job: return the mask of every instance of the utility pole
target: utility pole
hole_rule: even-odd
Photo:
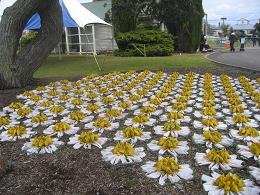
[[[205,34],[207,40],[208,28],[208,17],[207,13],[205,14],[206,18],[205,29]]]
[[[219,19],[222,19],[220,20],[224,20],[223,21],[222,25],[224,26],[225,22],[226,19],[227,21],[227,18],[223,17]]]

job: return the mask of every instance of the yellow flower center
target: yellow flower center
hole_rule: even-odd
[[[62,106],[55,106],[51,108],[50,111],[55,114],[58,114],[64,111],[66,109]]]
[[[191,96],[192,92],[188,89],[184,89],[181,93],[180,95],[182,96],[186,96],[187,97]]]
[[[211,107],[215,106],[215,102],[213,101],[205,101],[201,104],[205,107]]]
[[[121,111],[117,109],[108,109],[106,112],[106,117],[110,118],[111,117],[118,117],[122,115]]]
[[[32,146],[38,148],[44,148],[49,146],[53,144],[53,140],[51,136],[47,135],[49,136],[39,136],[35,137],[32,141]]]
[[[244,111],[244,109],[242,105],[237,105],[239,106],[231,106],[230,108],[231,112],[236,113],[243,113]]]
[[[169,120],[174,120],[183,119],[184,117],[182,113],[178,112],[169,112],[167,116]]]
[[[61,80],[60,83],[65,84],[69,83],[69,81],[67,80]]]
[[[160,172],[164,175],[166,174],[171,175],[173,175],[177,173],[181,168],[181,166],[171,157],[166,157],[162,159],[157,161],[155,165],[156,170]]]
[[[0,127],[3,126],[11,124],[10,123],[10,121],[8,117],[0,117]]]
[[[99,88],[98,91],[100,93],[107,93],[108,92],[108,88]]]
[[[218,121],[214,118],[211,118],[207,119],[202,119],[202,124],[205,126],[214,128],[218,126]]]
[[[113,154],[122,155],[129,156],[133,156],[135,152],[135,150],[133,146],[129,143],[125,142],[121,142],[117,143],[117,144],[112,151]]]
[[[72,100],[71,99],[71,103],[76,106],[78,105],[82,105],[84,103],[83,100],[79,99],[80,98],[76,98]]]
[[[70,114],[70,119],[74,120],[75,121],[79,121],[85,118],[85,114],[82,112],[78,110],[79,111],[75,111]]]
[[[64,91],[68,91],[72,90],[72,87],[67,85],[63,86],[62,87],[63,92]]]
[[[66,100],[70,99],[70,96],[65,94],[63,95],[62,95],[58,98],[62,101],[66,101]]]
[[[52,90],[48,92],[48,95],[51,96],[57,96],[59,94],[58,91],[54,90]]]
[[[209,162],[212,162],[218,164],[228,164],[230,162],[231,158],[231,157],[226,149],[216,150],[217,149],[212,149],[208,152],[210,153],[207,153],[206,157]]]
[[[148,94],[148,90],[144,89],[139,89],[141,90],[137,90],[136,94],[137,92],[137,94],[142,96],[143,95],[147,95]]]
[[[250,119],[246,116],[243,114],[237,114],[235,115],[234,115],[233,119],[235,123],[243,123],[250,122]]]
[[[23,94],[23,96],[29,97],[36,94],[32,93],[34,92],[29,91],[25,91]]]
[[[260,142],[255,142],[257,143],[252,143],[250,147],[249,148],[252,153],[257,156],[259,156],[260,154]]]
[[[52,127],[53,131],[58,132],[62,132],[66,131],[70,129],[70,125],[64,122],[61,122],[56,124]]]
[[[32,117],[32,118],[31,122],[34,123],[40,123],[44,122],[48,120],[48,117],[44,114],[41,113],[36,116]]]
[[[41,96],[37,95],[32,95],[30,98],[31,101],[37,102],[41,100],[43,98]]]
[[[107,104],[113,103],[115,100],[111,97],[106,97],[102,98],[101,102],[102,100],[102,103]]]
[[[40,86],[36,87],[37,92],[38,91],[42,91],[46,90],[46,87],[44,86]]]
[[[96,98],[98,95],[95,93],[90,93],[86,95],[87,98],[92,99]]]
[[[24,117],[28,115],[32,112],[32,109],[28,108],[20,108],[17,112],[18,115],[22,117]]]
[[[129,99],[129,100],[134,101],[138,101],[142,99],[140,95],[131,95]]]
[[[164,124],[163,131],[167,131],[165,132],[170,131],[180,131],[181,129],[181,127],[179,123],[175,121],[169,121],[171,122],[167,122]]]
[[[206,107],[205,109],[201,111],[202,114],[206,116],[215,116],[216,115],[216,111],[214,107]]]
[[[259,135],[259,133],[255,128],[246,126],[246,127],[241,128],[239,131],[239,135],[247,137],[247,136],[252,137],[258,137]]]
[[[162,99],[160,98],[152,98],[150,101],[150,103],[156,105],[160,105],[162,103]]]
[[[181,97],[177,97],[176,100],[178,102],[183,103],[187,103],[189,101],[189,97],[185,96],[179,96]]]
[[[212,93],[206,93],[206,91],[203,97],[204,100],[209,100],[207,101],[211,100],[214,100],[215,98],[214,94]]]
[[[203,137],[206,138],[204,139],[214,144],[217,144],[222,141],[222,136],[220,132],[216,131],[204,131],[203,133]]]
[[[57,83],[53,82],[51,82],[47,85],[50,87],[56,87],[57,85]]]
[[[102,118],[98,118],[94,123],[93,125],[97,128],[107,128],[111,126],[111,123],[107,120]]]
[[[120,102],[118,106],[124,109],[130,108],[132,105],[130,102]]]
[[[128,127],[124,129],[123,132],[123,136],[126,138],[128,138],[141,137],[143,134],[142,130],[138,128],[132,127]]]
[[[53,101],[45,101],[43,102],[42,102],[41,106],[45,108],[49,107],[55,104],[54,103]]]
[[[149,121],[149,119],[146,115],[142,114],[135,116],[132,120],[133,122],[138,123],[145,123]]]
[[[124,92],[120,91],[116,91],[112,93],[114,94],[113,95],[117,97],[122,97],[124,94]]]
[[[79,140],[81,144],[92,144],[97,142],[99,138],[99,135],[93,132],[89,132],[88,131],[84,132],[81,132],[80,137],[79,135]]]
[[[81,95],[85,92],[83,90],[79,89],[75,90],[72,92],[76,95]]]
[[[222,175],[217,178],[214,183],[214,185],[221,189],[224,189],[224,194],[226,195],[230,193],[235,193],[242,192],[244,190],[245,184],[243,180],[238,176],[235,174],[231,175],[229,172],[227,175]]]
[[[150,106],[144,106],[141,110],[141,112],[147,114],[155,112],[156,110],[154,107]]]
[[[180,102],[176,103],[172,105],[173,109],[180,111],[181,111],[185,110],[187,106],[185,105],[187,104],[182,103],[178,103]]]
[[[23,104],[19,102],[13,102],[8,106],[12,109],[19,109],[23,107]]]
[[[100,106],[96,104],[92,103],[94,104],[88,104],[86,108],[88,110],[92,112],[96,111],[101,108],[100,107]]]
[[[160,92],[159,92],[155,94],[156,98],[166,98],[168,95],[168,93]]]
[[[20,136],[28,133],[27,132],[27,131],[25,127],[18,125],[17,126],[11,127],[7,130],[7,134],[12,137]]]
[[[158,142],[158,145],[162,147],[161,148],[164,150],[168,150],[167,149],[171,151],[178,147],[179,146],[179,142],[176,138],[170,137],[166,137],[168,138],[160,138]]]
[[[242,104],[241,100],[237,98],[233,98],[228,100],[231,105],[238,105]]]

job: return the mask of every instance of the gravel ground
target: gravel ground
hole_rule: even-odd
[[[100,150],[95,148],[88,150],[81,149],[75,150],[70,146],[65,145],[53,154],[37,155],[33,155],[29,157],[20,149],[25,141],[18,141],[14,143],[0,142],[0,194],[98,194],[100,195],[105,194],[109,195],[124,194],[192,194],[201,195],[205,194],[202,187],[201,177],[202,173],[210,173],[207,167],[198,167],[193,159],[196,152],[200,152],[205,151],[205,147],[193,144],[191,137],[196,130],[190,126],[192,133],[184,139],[189,142],[189,155],[181,155],[179,159],[181,163],[190,164],[194,172],[194,179],[189,181],[182,181],[178,183],[170,185],[160,186],[157,180],[147,178],[139,165],[143,163],[136,163],[125,166],[121,165],[112,165],[102,160]],[[177,71],[184,73],[191,71],[202,74],[206,72],[210,72],[216,75],[223,73],[227,74],[233,77],[243,75],[251,79],[260,78],[260,73],[232,67],[221,66],[217,66],[212,68],[204,68],[198,69],[194,68],[184,69],[174,69],[168,72]],[[0,91],[0,109],[15,100],[15,96],[21,93],[25,90],[32,89],[39,85],[43,85],[55,80],[58,80],[62,78],[49,78],[33,81],[29,87],[22,89]],[[146,151],[147,155],[142,162],[149,160],[156,160],[154,153]],[[247,174],[247,178],[251,177],[242,169],[241,174]],[[76,77],[68,79],[72,80],[77,80],[82,77]],[[144,146],[150,141],[136,146]],[[108,141],[105,146],[112,145]]]

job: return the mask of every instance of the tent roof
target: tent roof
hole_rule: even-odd
[[[102,19],[105,19],[105,13],[109,11],[109,9],[110,11],[112,7],[112,3],[111,0],[99,0],[101,1],[97,1],[86,3],[82,3],[82,5],[93,13],[97,16]]]
[[[99,23],[97,24],[102,24],[112,26],[98,17],[88,10],[83,6],[76,0],[59,0],[62,8],[64,25],[66,27],[83,27],[86,25]],[[26,28],[27,29],[36,29],[40,28],[40,18],[38,14],[35,14],[28,22]],[[4,9],[12,5],[17,0],[1,0],[0,3],[0,17],[3,15]]]

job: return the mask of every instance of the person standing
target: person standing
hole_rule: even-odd
[[[230,50],[231,52],[235,52],[234,44],[236,39],[236,36],[234,32],[231,32],[230,37],[229,35],[230,46]]]
[[[245,41],[245,35],[243,31],[242,30],[240,37],[240,51],[245,51],[244,47]]]

